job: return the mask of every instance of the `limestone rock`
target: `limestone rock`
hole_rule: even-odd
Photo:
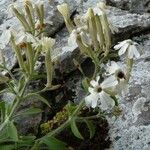
[[[110,124],[110,136],[112,140],[112,147],[109,149],[118,150],[146,150],[150,149],[150,96],[149,92],[150,88],[150,76],[149,74],[150,70],[149,66],[150,64],[149,60],[150,56],[150,34],[133,38],[133,40],[137,41],[142,47],[144,51],[144,53],[140,59],[136,61],[134,66],[133,68],[132,77],[130,83],[129,91],[124,97],[120,99],[120,103],[122,107],[123,111],[123,115],[121,116],[115,121],[111,118],[112,119],[108,119]]]
[[[63,1],[65,0],[60,0],[52,1],[50,4],[49,0],[44,0],[45,4],[45,12],[46,20],[52,22],[49,24],[48,22],[46,30],[48,36],[52,36],[53,35],[59,30],[61,29],[64,24],[64,23],[63,19],[61,15],[58,11],[56,6],[59,4],[66,2],[70,5],[70,9],[72,14],[75,10],[78,4],[79,3],[73,2],[70,0]],[[12,16],[9,11],[9,5],[13,2],[9,0],[2,0],[0,3],[0,13],[1,11],[0,18],[0,36],[1,34],[4,26],[10,27],[11,26],[15,28],[13,29],[17,29],[20,24],[17,18]],[[12,69],[14,65],[15,65],[17,61],[15,57],[14,53],[9,46],[7,46],[4,53],[6,54],[8,64],[8,68],[11,69]],[[23,7],[22,4],[23,6],[22,0],[17,0],[17,4],[21,7]],[[0,61],[1,63],[1,59]]]
[[[124,11],[120,9],[113,7],[108,7],[107,13],[108,13],[109,20],[112,22],[113,26],[117,27],[118,28],[118,32],[114,35],[113,36],[113,42],[115,43],[118,41],[129,38],[135,34],[142,32],[149,29],[150,27],[150,15],[148,14],[138,15],[140,14],[132,14],[127,11]],[[74,58],[80,61],[81,60],[79,50],[72,47],[64,48],[67,44],[67,41],[68,35],[65,30],[61,31],[56,35],[56,40],[61,44],[57,44],[57,48],[58,49],[54,50],[54,55],[56,50],[57,53],[55,54],[59,54],[59,62],[64,65],[64,72],[68,73],[73,70],[74,70],[74,66],[72,61],[69,60],[72,60]],[[82,10],[82,12],[86,12],[89,7],[95,7],[98,1],[96,1],[88,0],[87,2],[83,3]],[[59,42],[62,40],[64,42]],[[58,51],[59,48],[59,53]],[[58,37],[58,41],[57,39]]]
[[[129,10],[130,12],[137,13],[149,13],[150,11],[150,1],[148,0],[139,0],[141,1],[137,0],[106,0],[106,1],[109,5],[117,7],[124,10]]]

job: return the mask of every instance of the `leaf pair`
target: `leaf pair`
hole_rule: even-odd
[[[83,140],[84,138],[81,134],[77,126],[75,119],[73,119],[73,121],[71,123],[71,129],[74,135],[78,138]],[[87,120],[83,120],[86,124],[89,130],[90,134],[90,139],[94,137],[93,136],[95,135],[95,128],[96,130],[95,126],[92,121]]]

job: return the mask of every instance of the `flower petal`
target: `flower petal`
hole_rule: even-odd
[[[120,49],[118,53],[119,55],[120,56],[125,53],[129,45],[129,43],[125,43]]]
[[[99,83],[94,80],[91,80],[90,83],[93,87],[95,87],[99,85]]]
[[[115,45],[114,48],[116,50],[120,49],[124,44],[128,43],[129,45],[129,42],[133,42],[129,39],[128,39],[126,40],[125,40],[121,42],[118,43],[120,44]]]
[[[101,109],[106,110],[110,108],[110,109],[115,106],[115,102],[114,101],[107,93],[103,91],[104,92],[102,92],[98,95],[100,95],[101,107]]]
[[[91,107],[93,108],[97,107],[99,96],[99,94],[95,94],[91,97],[94,98],[92,100]]]
[[[102,89],[103,89],[107,88],[112,87],[118,84],[118,82],[115,76],[111,76],[109,77],[103,81],[101,85]]]
[[[133,46],[129,46],[128,51],[128,58],[131,59],[133,58],[134,53],[132,47]]]
[[[115,48],[113,49],[117,50],[121,48],[125,43],[126,45],[126,41],[122,41],[124,42],[121,42],[113,47]]]
[[[107,73],[108,71],[110,75],[115,73],[116,71],[116,70],[120,69],[120,66],[115,62],[113,61],[112,60],[110,65],[106,65],[108,66],[107,71]]]
[[[99,96],[98,94],[90,94],[89,96],[85,97],[85,102],[87,107],[90,107],[95,108],[97,105],[97,103]]]
[[[90,87],[89,86],[88,90],[91,94],[94,93],[94,89]]]
[[[96,78],[96,82],[99,82],[100,78],[100,76],[97,76]]]
[[[131,45],[132,47],[133,52],[136,58],[139,58],[140,56],[140,54],[137,49],[135,45]]]

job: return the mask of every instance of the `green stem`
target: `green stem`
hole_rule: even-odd
[[[75,27],[74,26],[70,18],[69,19],[65,19],[64,17],[65,24],[70,34],[72,32]]]
[[[8,116],[5,120],[1,125],[0,127],[0,131],[2,131],[5,126],[6,126],[13,114],[16,109],[20,103],[20,102],[22,99],[22,97],[25,91],[28,81],[27,79],[26,81],[23,88],[20,93],[19,96],[20,94],[19,98],[18,95],[16,101],[11,110],[11,111]]]
[[[23,58],[20,50],[16,44],[14,38],[14,37],[12,34],[11,40],[12,46],[14,50],[17,57],[20,68],[24,71],[25,69]]]
[[[34,66],[34,61],[33,56],[34,58],[33,51],[31,44],[28,43],[27,46],[27,58],[29,62],[29,70],[31,77],[33,72]]]
[[[32,13],[29,6],[27,5],[25,5],[25,9],[27,14],[29,23],[32,29],[32,34],[36,33],[35,32],[35,25],[33,20]]]
[[[6,65],[4,69],[8,72],[8,73],[12,79],[16,82],[17,82],[16,78],[14,76],[11,71],[7,68],[6,69]]]
[[[46,87],[48,88],[52,87],[52,79],[53,71],[53,67],[51,57],[51,49],[47,50],[45,57],[45,63],[47,75],[47,83]]]
[[[99,68],[99,67],[95,62],[95,68],[94,73],[92,79],[96,79],[95,78],[98,72]]]
[[[37,48],[35,53],[34,60],[34,64],[35,64],[38,58],[40,52],[42,48],[41,46]]]
[[[87,117],[77,117],[77,120],[84,120],[84,119],[88,120],[92,119],[96,119],[100,117],[101,117],[103,116],[99,113],[96,115],[95,115]]]
[[[30,31],[30,29],[31,31],[30,26],[26,20],[23,14],[20,13],[17,9],[13,7],[13,10],[16,16],[22,24],[26,31]]]

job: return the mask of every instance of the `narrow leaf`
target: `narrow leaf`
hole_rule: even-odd
[[[90,133],[90,140],[95,134],[96,128],[92,121],[88,120],[85,120],[85,124],[86,123]]]
[[[18,141],[18,135],[17,130],[13,122],[9,122],[7,130],[9,137],[13,139],[14,141]]]
[[[66,146],[68,145],[62,141],[59,140],[53,137],[47,137],[43,139],[42,142],[43,143],[47,145],[50,150],[58,150],[59,149],[64,150],[68,150]]]
[[[0,145],[0,150],[11,150],[15,148],[15,146],[13,145]]]
[[[39,108],[26,108],[28,109],[24,109],[18,112],[16,116],[21,116],[19,115],[25,116],[37,114],[42,112],[43,111]]]
[[[89,91],[88,90],[89,85],[88,78],[86,78],[82,80],[82,85],[85,91]]]
[[[38,94],[34,93],[32,93],[28,94],[25,98],[24,96],[24,99],[30,98],[34,97],[32,98],[36,97],[36,99],[41,101],[47,105],[47,106],[51,107],[48,101],[44,98]]]
[[[80,139],[84,139],[80,132],[79,131],[75,121],[75,119],[73,119],[71,123],[71,129],[73,133],[76,137]]]

